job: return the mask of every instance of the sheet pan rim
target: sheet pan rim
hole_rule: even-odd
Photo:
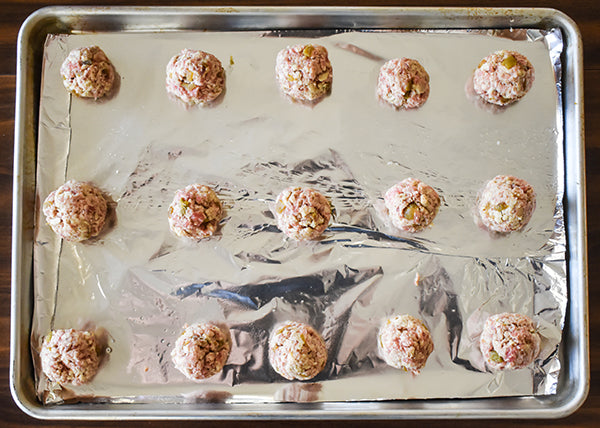
[[[15,163],[13,181],[13,225],[12,238],[10,386],[13,399],[23,411],[33,417],[43,419],[171,419],[271,419],[290,418],[299,419],[322,418],[332,419],[349,418],[382,419],[407,418],[492,418],[556,418],[566,416],[576,411],[584,402],[589,390],[589,346],[587,284],[587,246],[585,240],[585,184],[583,148],[583,119],[581,37],[576,25],[567,15],[554,9],[524,8],[482,8],[354,7],[350,8],[320,7],[299,8],[291,7],[238,7],[234,8],[202,7],[140,7],[71,7],[51,6],[36,11],[24,22],[19,34],[15,121]],[[407,408],[408,401],[388,403],[392,408],[380,408],[369,412],[359,408],[366,403],[330,403],[335,406],[313,405],[295,405],[293,409],[284,409],[268,404],[262,409],[246,412],[237,410],[189,411],[158,409],[109,409],[116,406],[88,405],[44,407],[24,391],[23,371],[31,366],[29,351],[23,358],[24,344],[18,340],[23,337],[23,325],[29,326],[31,315],[25,307],[31,303],[24,300],[26,283],[31,284],[30,260],[24,263],[23,255],[27,253],[28,242],[24,240],[31,227],[22,221],[24,202],[27,196],[23,142],[32,136],[27,134],[27,112],[35,116],[35,112],[28,112],[27,97],[34,89],[33,60],[29,57],[32,39],[50,29],[62,25],[61,16],[96,16],[103,14],[135,14],[154,13],[161,16],[168,10],[170,18],[181,15],[230,14],[265,14],[299,13],[309,17],[326,12],[330,16],[349,14],[386,14],[418,13],[426,15],[443,12],[454,16],[457,20],[484,17],[500,20],[527,14],[558,27],[567,35],[575,54],[567,63],[574,70],[568,77],[572,82],[576,104],[570,113],[564,115],[565,125],[569,120],[576,133],[568,134],[565,126],[565,143],[573,145],[579,166],[577,176],[581,184],[576,190],[573,216],[576,220],[569,239],[571,248],[575,247],[579,257],[571,259],[569,273],[569,290],[578,282],[578,306],[571,302],[569,310],[570,323],[576,322],[580,332],[584,332],[576,344],[579,360],[576,369],[579,373],[567,395],[563,390],[551,397],[535,398],[531,397],[469,400],[429,400],[428,404],[439,405],[439,409]],[[474,403],[504,402],[504,406],[476,407]],[[512,407],[505,404],[519,401],[534,403],[523,408]],[[343,405],[348,407],[340,410],[322,408]],[[574,306],[585,307],[584,311],[575,311]],[[473,28],[462,24],[462,28]],[[369,402],[371,406],[379,403]]]

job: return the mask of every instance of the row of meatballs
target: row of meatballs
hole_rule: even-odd
[[[502,313],[489,317],[486,321],[480,339],[480,349],[488,367],[497,370],[508,370],[525,368],[533,362],[539,354],[541,340],[532,320],[525,315],[513,313]],[[270,336],[268,347],[268,358],[272,368],[287,380],[310,380],[319,374],[326,366],[328,359],[326,343],[317,331],[309,325],[293,321],[288,321],[275,327]],[[62,384],[70,383],[78,385],[90,382],[99,368],[99,347],[94,332],[69,329],[54,331],[44,338],[40,354],[42,369],[49,380]],[[227,328],[208,323],[196,323],[185,327],[175,344],[171,355],[174,366],[188,378],[195,381],[210,378],[223,370],[231,350],[231,339]],[[430,332],[422,321],[409,315],[399,315],[386,320],[378,331],[378,350],[381,357],[389,366],[417,374],[423,369],[434,347]]]
[[[331,91],[333,72],[326,48],[319,45],[306,44],[287,47],[278,53],[276,59],[275,75],[282,93],[294,100],[303,103],[316,103]],[[212,54],[200,50],[184,49],[172,58],[166,68],[166,91],[187,104],[207,105],[214,101],[223,93],[225,85],[225,73],[221,62]],[[523,97],[530,90],[535,77],[534,68],[527,58],[518,52],[502,50],[493,53],[482,60],[473,73],[473,90],[486,102],[502,106],[513,103]],[[72,50],[60,68],[64,85],[72,93],[81,97],[98,99],[110,93],[113,87],[116,75],[114,67],[104,52],[97,45]],[[396,108],[417,109],[427,101],[430,92],[429,75],[418,61],[408,58],[396,58],[388,61],[380,68],[376,92],[379,98]]]
[[[70,180],[49,194],[42,205],[48,225],[63,239],[76,242],[86,240],[100,234],[105,223],[108,207],[107,201],[101,190],[90,183]],[[536,197],[532,186],[524,180],[512,176],[498,175],[488,182],[481,193],[478,203],[479,216],[483,224],[492,232],[507,233],[520,230],[528,223],[535,209]],[[325,231],[331,220],[333,209],[328,199],[322,193],[310,188],[290,187],[283,190],[276,199],[274,210],[279,229],[294,240],[316,240]],[[224,213],[223,204],[213,189],[205,185],[193,184],[177,191],[168,210],[168,221],[172,232],[181,237],[197,240],[212,236],[218,229]],[[417,232],[429,226],[439,211],[441,199],[435,189],[417,179],[408,178],[392,186],[384,195],[385,206],[390,220],[398,229],[410,232]]]

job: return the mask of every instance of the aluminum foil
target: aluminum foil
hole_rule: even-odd
[[[105,33],[48,36],[45,48],[41,94],[36,194],[40,201],[69,178],[93,182],[113,198],[114,219],[99,238],[83,243],[60,241],[46,224],[38,202],[34,264],[35,305],[31,341],[39,400],[47,404],[81,400],[121,402],[280,402],[376,400],[554,394],[560,369],[559,348],[567,300],[563,198],[563,148],[560,91],[561,31],[510,30],[502,31],[453,31],[243,32]],[[54,385],[41,373],[38,354],[43,336],[57,328],[99,328],[106,340],[100,371],[90,384],[76,387]],[[485,369],[477,343],[486,316],[505,311],[524,313],[534,318],[543,337],[542,353],[531,368],[494,373]],[[313,107],[292,103],[280,94],[274,76],[274,58],[281,48],[309,41],[327,47],[335,74],[331,94]],[[310,382],[289,382],[277,375],[267,362],[267,338],[274,325],[287,319],[308,323],[324,336],[330,355],[325,370]],[[533,88],[521,101],[505,109],[490,109],[467,94],[469,77],[482,58],[499,49],[517,50],[527,56],[537,71]],[[477,195],[486,181],[498,174],[512,174],[530,181],[537,193],[537,209],[525,230],[505,236],[491,235],[478,224],[474,211]],[[167,60],[183,48],[202,49],[220,58],[226,71],[226,92],[215,106],[187,108],[167,96],[164,85]],[[232,336],[232,352],[222,374],[201,382],[189,381],[173,367],[169,354],[184,324],[202,321],[225,323]],[[309,185],[327,195],[337,215],[320,241],[292,242],[278,230],[270,208],[279,191],[290,185]],[[171,235],[166,214],[175,190],[195,182],[214,186],[227,211],[218,236],[194,244]],[[436,348],[419,376],[386,366],[377,353],[376,335],[383,318],[406,312],[425,321],[432,333]],[[69,96],[62,84],[58,68],[71,49],[98,44],[113,62],[120,78],[118,92],[108,100],[91,101]],[[388,187],[409,176],[421,179],[437,190],[444,201],[432,227],[416,235],[395,230],[384,214],[382,197]],[[403,56],[417,59],[431,75],[431,95],[422,109],[398,112],[379,103],[374,93],[379,69],[385,60]]]

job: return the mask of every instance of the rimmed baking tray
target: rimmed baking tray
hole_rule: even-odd
[[[131,8],[47,8],[36,12],[24,23],[19,36],[15,149],[11,357],[11,387],[14,398],[24,411],[35,417],[96,419],[137,418],[419,418],[446,417],[560,417],[575,411],[587,396],[588,384],[587,283],[586,272],[584,164],[583,151],[581,41],[575,25],[569,18],[557,11],[546,9],[454,9],[376,8]],[[35,171],[39,99],[43,47],[46,35],[61,33],[202,31],[392,29],[507,29],[515,27],[544,30],[560,29],[564,41],[562,60],[562,85],[565,174],[565,214],[567,227],[569,304],[561,349],[562,370],[557,394],[540,397],[496,398],[491,399],[417,400],[378,402],[348,402],[300,404],[195,404],[121,403],[117,404],[93,403],[44,407],[36,399],[29,343],[32,314],[32,250],[35,197]]]

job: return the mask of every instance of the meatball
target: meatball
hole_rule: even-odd
[[[82,241],[99,235],[105,223],[107,211],[107,202],[101,191],[96,187],[89,183],[71,180],[61,186],[56,190],[50,193],[44,202],[42,208],[47,222],[56,234],[69,241]]]
[[[531,185],[524,180],[512,176],[498,175],[488,182],[483,190],[479,199],[478,208],[480,217],[484,225],[489,229],[496,232],[506,233],[520,230],[528,223],[531,218],[536,206],[536,198],[535,193]]]
[[[327,361],[327,349],[324,341],[320,335],[310,326],[296,322],[288,321],[274,329],[269,340],[269,361],[274,370],[283,377],[289,380],[306,380],[311,379],[323,370]]]
[[[220,372],[221,372],[229,356],[231,346],[229,336],[223,332],[220,328],[215,325],[204,323],[198,323],[186,327],[177,340],[171,355],[175,367],[187,377],[192,380],[199,380],[211,377]]]
[[[327,198],[317,191],[310,188],[291,187],[282,191],[278,196],[276,201],[275,210],[279,229],[292,239],[299,240],[313,240],[318,238],[328,226],[331,218],[331,207]]]
[[[176,191],[174,198],[169,208],[168,220],[171,230],[178,236],[199,240],[206,237],[212,236],[217,230],[223,214],[222,203],[214,191],[208,186],[197,184],[193,184]]]
[[[113,66],[103,51],[97,46],[90,46],[71,51],[63,63],[60,70],[65,88],[70,92],[81,97],[98,99],[108,94],[112,90],[115,77],[115,71]]]
[[[69,329],[65,330],[54,330],[44,338],[40,355],[42,370],[51,381],[63,384],[81,385],[89,382],[96,375],[99,365],[99,360],[97,351],[98,347],[96,337],[92,332]]]
[[[502,106],[513,103],[523,97],[531,88],[535,78],[534,69],[532,65],[526,57],[519,53],[512,51],[501,50],[491,54],[482,60],[473,75],[473,86],[476,93],[487,102]]]
[[[315,101],[326,95],[331,90],[333,73],[331,64],[328,58],[328,53],[325,47],[317,45],[297,45],[286,48],[278,53],[276,61],[276,77],[278,81],[282,92],[293,99],[300,101]]]
[[[395,226],[400,229],[411,232],[417,232],[430,225],[437,214],[440,206],[441,201],[439,195],[433,188],[417,179],[407,178],[388,189],[384,197],[384,201],[390,218]]]
[[[501,313],[490,317],[486,320],[480,340],[480,348],[486,362],[493,369],[502,370],[520,369],[529,366],[535,359],[539,353],[541,340],[531,319],[524,315],[513,313]]]
[[[408,109],[417,108],[424,104],[428,98],[430,92],[429,79],[429,75],[418,61],[407,58],[402,58],[398,59],[393,59],[387,62],[381,67],[378,78],[377,93],[378,97],[397,108],[404,108]]]
[[[166,91],[188,104],[207,104],[217,99],[224,89],[225,80],[224,78],[225,74],[221,63],[214,55],[198,50],[183,49],[180,53],[171,58],[166,68]]]
[[[422,321],[409,315],[399,315],[386,320],[379,332],[378,341],[378,347],[380,354],[386,363],[395,368],[407,370],[415,374],[419,374],[420,370],[424,367],[429,356],[432,352],[434,348],[433,342],[429,331]]]

